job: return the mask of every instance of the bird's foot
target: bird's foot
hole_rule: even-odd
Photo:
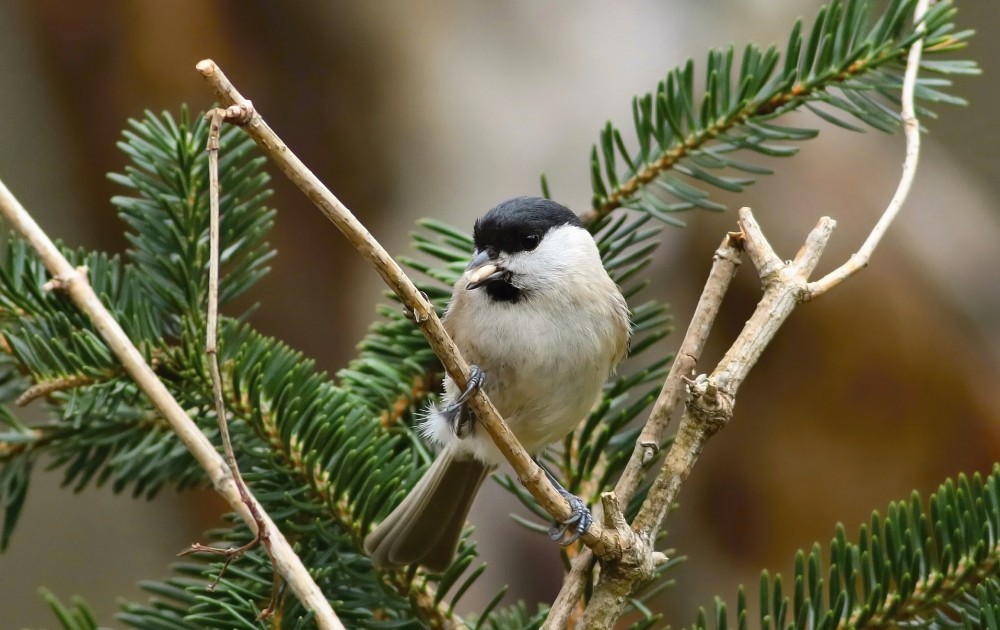
[[[472,364],[469,367],[469,373],[465,389],[455,400],[451,402],[445,410],[446,413],[454,413],[458,408],[462,406],[480,389],[485,382],[485,374],[478,365]]]
[[[566,490],[552,474],[543,466],[539,464],[549,480],[560,494],[569,504],[571,508],[571,514],[567,519],[555,522],[551,525],[548,534],[551,540],[567,546],[577,541],[589,528],[593,521],[592,513],[583,500]]]
[[[457,437],[464,438],[472,433],[474,426],[474,417],[466,404],[471,397],[481,388],[485,381],[485,374],[477,365],[471,364],[466,386],[462,393],[442,411],[448,419],[453,431]]]

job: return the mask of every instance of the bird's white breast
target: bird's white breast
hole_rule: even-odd
[[[599,397],[603,385],[626,349],[628,334],[627,308],[616,286],[603,269],[592,240],[584,260],[571,260],[569,271],[545,277],[555,286],[539,287],[516,302],[493,301],[484,290],[465,290],[465,280],[459,280],[444,323],[467,361],[477,364],[485,372],[485,391],[528,452],[536,452],[569,433],[585,417]],[[460,441],[440,414],[432,412],[424,427],[424,433],[443,446],[454,446],[492,464],[504,461],[490,438],[482,429]],[[445,379],[445,399],[451,400],[459,393],[452,380]]]

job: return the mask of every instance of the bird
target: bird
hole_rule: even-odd
[[[465,402],[481,386],[524,448],[533,455],[572,432],[600,398],[604,384],[627,353],[631,331],[629,308],[619,289],[602,264],[596,242],[571,210],[550,199],[522,196],[499,203],[474,222],[472,259],[454,287],[442,324],[470,365],[469,386],[461,390],[449,376],[444,378],[441,402],[429,407],[419,428],[423,437],[438,448],[436,458],[404,500],[365,538],[364,547],[376,566],[396,567],[417,564],[432,572],[442,572],[452,563],[469,510],[485,477],[505,460],[485,430],[477,429],[474,414]],[[549,536],[567,544],[585,531],[592,519],[585,503],[555,483],[574,511],[569,520],[554,524]]]

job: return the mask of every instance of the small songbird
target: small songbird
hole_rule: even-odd
[[[479,427],[465,403],[480,385],[526,450],[533,454],[570,433],[598,400],[605,382],[627,351],[631,331],[626,300],[603,266],[594,240],[572,211],[555,202],[535,197],[518,197],[499,204],[474,223],[474,256],[455,287],[442,323],[472,368],[468,387],[462,392],[449,377],[444,380],[443,405],[430,407],[420,431],[440,449],[436,459],[403,502],[365,539],[365,548],[376,565],[402,566],[417,563],[432,571],[442,571],[452,562],[470,507],[484,478],[505,460],[487,433]],[[567,522],[553,526],[552,538],[560,539],[570,530],[572,540],[588,528],[592,518],[583,501],[563,490],[575,512]]]

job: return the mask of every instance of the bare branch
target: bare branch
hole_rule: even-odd
[[[901,180],[889,205],[860,250],[843,265],[820,280],[809,283],[808,278],[816,266],[836,224],[832,219],[823,216],[791,263],[784,263],[774,251],[748,208],[741,209],[739,222],[746,241],[745,248],[761,279],[765,292],[754,313],[730,349],[710,376],[703,376],[690,383],[689,396],[674,442],[632,526],[644,543],[650,549],[669,507],[676,499],[683,481],[687,478],[707,440],[730,421],[738,389],[780,327],[798,303],[820,296],[864,267],[904,202],[914,179],[919,153],[919,124],[914,114],[913,97],[923,40],[918,38],[909,51],[902,95],[902,116],[906,138],[906,153]],[[641,582],[642,575],[605,570],[585,613],[585,627],[608,628],[621,616],[625,602]],[[914,21],[922,21],[929,0],[920,0],[915,10]],[[926,28],[920,23],[918,33]]]
[[[255,520],[243,500],[223,459],[158,378],[92,289],[86,277],[86,268],[74,268],[4,184],[0,180],[0,213],[10,224],[37,252],[54,279],[45,286],[66,292],[77,307],[84,312],[131,377],[159,411],[205,471],[214,488],[255,532]],[[315,612],[319,627],[325,629],[339,629],[343,628],[323,594],[287,541],[253,497],[251,499],[270,530],[278,569],[293,591],[306,608]]]
[[[262,150],[303,192],[344,235],[348,241],[371,263],[388,286],[413,314],[413,318],[449,375],[462,390],[467,382],[468,366],[444,328],[433,307],[381,245],[349,210],[308,168],[285,144],[235,88],[213,61],[207,59],[197,63],[197,69],[209,83],[224,104],[234,106],[247,113],[241,126]],[[571,514],[571,507],[546,478],[545,474],[523,448],[481,389],[468,401],[481,426],[485,429],[514,470],[520,482],[555,520],[566,520]],[[634,544],[631,530],[619,532],[610,531],[595,521],[580,539],[600,557],[617,557]]]
[[[219,203],[220,189],[218,169],[219,136],[222,122],[227,117],[227,111],[217,107],[207,114],[210,124],[207,146],[209,161],[210,222],[209,255],[209,275],[206,324],[206,349],[217,419],[226,462],[243,502],[250,512],[256,525],[254,538],[239,547],[224,548],[195,544],[180,555],[202,552],[225,556],[225,561],[212,587],[221,579],[230,563],[262,543],[272,563],[272,590],[269,604],[260,614],[260,619],[271,617],[276,607],[280,580],[274,551],[271,544],[269,528],[262,518],[240,472],[233,448],[229,430],[221,376],[218,360],[218,316],[220,216]]]
[[[714,255],[712,268],[683,340],[645,426],[635,445],[633,453],[615,487],[614,492],[619,504],[627,504],[641,484],[665,439],[669,423],[685,391],[684,378],[693,374],[730,283],[739,266],[743,239],[739,233],[732,233],[725,237]],[[544,627],[550,629],[565,628],[577,607],[594,560],[594,554],[588,549],[578,554],[549,613]]]
[[[922,34],[926,30],[922,20],[928,8],[929,0],[919,0],[914,11],[914,21],[919,23],[916,30],[921,36],[912,45],[908,54],[901,95],[901,115],[906,141],[905,157],[902,169],[902,174],[896,190],[887,207],[860,249],[842,265],[822,278],[809,284],[808,289],[811,298],[817,297],[867,266],[871,256],[904,204],[914,181],[919,158],[920,146],[920,125],[915,113],[914,94],[923,46]]]
[[[706,442],[731,420],[738,389],[778,330],[797,304],[805,298],[806,275],[815,264],[836,223],[824,217],[810,234],[794,262],[783,263],[764,237],[763,232],[749,208],[742,208],[739,214],[739,222],[744,238],[744,247],[759,273],[765,293],[739,335],[713,372],[688,381],[688,397],[674,440],[640,510],[631,526],[645,547],[651,550],[668,509],[676,500],[681,487],[693,468]],[[584,627],[610,628],[622,613],[625,603],[645,577],[641,572],[613,570],[603,563],[601,578],[585,612]]]

